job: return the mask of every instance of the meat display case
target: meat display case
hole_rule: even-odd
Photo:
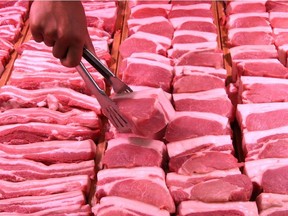
[[[1,77],[0,84],[1,121],[0,130],[3,135],[0,144],[3,159],[1,169],[4,174],[1,183],[9,188],[1,194],[0,205],[0,214],[17,211],[24,215],[29,211],[36,215],[63,213],[73,213],[79,215],[110,215],[114,214],[135,215],[211,215],[220,213],[224,215],[260,215],[287,214],[287,141],[287,125],[285,120],[287,111],[287,46],[285,39],[287,35],[285,17],[288,10],[288,3],[284,1],[164,1],[98,1],[100,9],[106,13],[100,21],[92,1],[83,1],[88,19],[89,32],[92,37],[97,54],[120,78],[131,86],[134,91],[131,96],[115,95],[106,82],[95,72],[93,77],[118,105],[121,111],[133,124],[137,130],[127,134],[118,133],[102,114],[98,103],[90,94],[74,69],[66,69],[50,54],[51,50],[43,44],[33,42],[29,29],[29,19],[24,21],[19,39],[14,43],[14,49]],[[48,207],[52,200],[70,203],[64,208],[56,204],[50,208],[38,206],[40,197]],[[27,59],[34,60],[30,50],[40,56],[39,62],[30,65]],[[11,167],[12,173],[7,174],[6,166]],[[18,167],[11,162],[17,158]],[[46,73],[53,74],[54,78],[48,77]],[[16,208],[7,207],[7,202]],[[167,26],[167,31],[159,30]],[[27,204],[22,200],[32,200]],[[33,183],[40,187],[32,188]]]

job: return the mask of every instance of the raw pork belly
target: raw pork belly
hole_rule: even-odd
[[[272,28],[288,28],[288,20],[287,22],[288,16],[288,12],[270,12],[269,15],[269,20]]]
[[[277,194],[269,193],[261,193],[257,198],[256,200],[260,215],[262,216],[277,215],[287,215],[288,213],[288,204],[287,199],[288,201],[288,195]]]
[[[232,169],[223,171],[219,170],[205,174],[198,174],[194,173],[190,175],[181,175],[174,173],[168,173],[166,182],[171,194],[173,198],[176,203],[187,200],[196,200],[208,203],[217,202],[242,201],[249,201],[252,193],[252,188],[253,188],[251,180],[245,175],[241,174],[240,169]]]
[[[265,12],[261,13],[240,13],[232,14],[227,17],[226,26],[227,29],[238,28],[257,27],[257,26],[270,27],[269,20],[268,22],[269,16],[269,14]]]
[[[110,196],[106,197],[104,197],[99,201],[101,202],[97,204],[92,208],[92,212],[96,215],[98,216],[115,215],[124,215],[143,216],[141,215],[150,216],[170,216],[170,214],[167,210],[161,209],[152,205],[142,202],[130,199],[114,196]]]
[[[262,0],[246,1],[240,1],[234,0],[236,1],[232,1],[228,2],[226,9],[226,14],[230,15],[231,14],[240,13],[259,12],[266,12],[266,5],[265,7],[266,0]]]
[[[98,114],[100,114],[100,106],[98,102],[94,97],[79,93],[71,89],[58,87],[45,89],[29,90],[21,89],[10,85],[6,85],[0,88],[0,97],[1,111],[13,108],[30,107],[47,107],[52,110],[65,111],[71,110],[71,107],[95,111]]]
[[[230,119],[234,118],[233,117],[233,106],[224,88],[217,88],[209,90],[195,93],[179,93],[173,94],[173,98],[174,106],[176,111],[192,111],[205,112],[209,112],[221,115],[227,117]]]
[[[287,79],[273,78],[262,77],[258,77],[242,76],[240,80],[239,89],[240,102],[245,104],[248,103],[261,103],[280,102],[284,102],[288,101],[288,92],[287,94],[288,81]]]
[[[131,8],[130,20],[132,18],[144,18],[149,17],[160,16],[167,17],[167,13],[171,10],[172,5],[170,4],[145,4],[141,5],[137,5]]]
[[[288,175],[287,177],[288,172],[287,167],[288,159],[286,158],[281,159],[271,158],[266,158],[268,159],[263,159],[245,162],[244,172],[251,180],[255,185],[259,191],[264,191],[262,192],[266,193],[288,194]]]
[[[5,144],[22,144],[29,143],[46,141],[55,140],[79,140],[92,139],[96,140],[100,133],[100,128],[94,129],[90,129],[86,127],[80,126],[64,125],[44,123],[34,122],[28,122],[30,123],[18,124],[13,124],[0,126],[1,135],[0,138],[0,143]]]
[[[173,67],[170,65],[156,61],[139,58],[128,57],[123,60],[120,71],[122,75],[122,80],[128,84],[133,85],[148,86],[157,88],[161,88],[165,91],[170,92],[170,86],[172,81],[173,75]]]
[[[46,164],[57,163],[70,163],[94,159],[96,152],[96,144],[91,140],[76,141],[70,140],[64,141],[58,140],[54,140],[56,141],[51,141],[34,143],[21,145],[10,145],[0,144],[0,156],[4,158],[19,159],[17,158],[24,159],[28,159],[41,162]]]
[[[114,95],[112,98],[114,102],[118,105],[121,112],[128,120],[130,120],[133,126],[132,131],[136,134],[152,138],[158,133],[162,132],[170,121],[174,115],[175,111],[170,101],[167,97],[162,89],[151,89],[149,90],[133,92],[128,94]]]
[[[24,159],[18,159],[16,160],[12,159],[8,159],[2,158],[0,162],[0,175],[2,180],[12,181],[17,182],[28,180],[44,179],[53,178],[58,178],[67,176],[78,175],[89,175],[90,178],[94,178],[95,172],[94,173],[95,164],[94,160],[84,161],[77,163],[60,163],[56,164],[48,165],[30,160]]]
[[[181,111],[183,112],[176,112],[173,118],[168,125],[165,133],[165,137],[166,141],[171,142],[192,138],[207,135],[231,135],[231,129],[229,123],[229,119],[220,115],[211,113],[203,112]]]
[[[96,113],[92,111],[85,111],[77,109],[73,109],[73,108],[69,111],[63,113],[58,111],[45,108],[41,107],[35,108],[21,108],[9,109],[4,111],[0,113],[0,125],[17,124],[32,122],[37,122],[57,124],[61,125],[82,126],[87,127],[93,129],[100,129],[100,124],[99,119]]]
[[[126,138],[119,138],[113,139],[108,141],[106,149],[102,160],[102,164],[107,168],[125,168],[141,166],[155,166],[162,167],[164,164],[166,156],[166,147],[164,143],[158,140],[147,139],[138,137],[128,137]]]
[[[54,177],[40,180],[41,179],[35,180],[28,180],[20,182],[13,182],[2,180],[0,180],[1,186],[0,199],[6,199],[27,196],[42,196],[52,194],[62,193],[76,191],[81,191],[88,197],[90,191],[90,187],[91,181],[88,175],[73,175],[71,176],[55,178]]]
[[[135,168],[122,168],[108,169],[100,170],[97,175],[98,180],[96,190],[96,197],[99,199],[106,196],[117,196],[129,199],[133,199],[139,201],[153,205],[161,209],[165,209],[171,213],[175,212],[175,205],[171,196],[165,183],[165,175],[164,171],[160,168],[156,167],[139,167]]]
[[[71,206],[77,206],[80,210],[83,205],[84,207],[86,202],[84,194],[80,191],[73,191],[75,192],[70,192],[41,196],[27,196],[2,200],[0,200],[0,206],[1,212],[6,212],[29,213],[37,213],[37,212],[61,207],[65,202],[65,206],[68,210]]]
[[[258,215],[258,213],[257,206],[255,202],[233,202],[211,203],[206,203],[198,201],[185,201],[181,202],[178,208],[178,216],[200,216],[198,215],[205,216],[217,215],[226,216],[236,215],[247,216],[254,216]]]
[[[234,46],[245,45],[271,45],[274,43],[274,39],[272,35],[272,31],[271,27],[249,27],[247,28],[237,28],[229,29],[228,32],[228,39],[227,43],[232,47]]]

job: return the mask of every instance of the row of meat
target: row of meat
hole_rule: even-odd
[[[95,198],[95,204],[92,209],[95,215],[108,215],[116,212],[120,214],[147,215],[168,215],[172,214],[181,215],[259,215],[256,202],[252,200],[253,185],[251,180],[248,176],[241,173],[240,169],[244,164],[238,162],[232,142],[233,134],[230,124],[234,121],[235,109],[227,94],[225,84],[227,72],[224,68],[223,53],[220,49],[219,35],[215,13],[216,2],[208,1],[164,1],[151,3],[152,2],[130,2],[130,14],[127,21],[128,37],[121,43],[119,50],[122,60],[118,70],[119,75],[125,82],[131,86],[134,92],[126,95],[111,95],[127,119],[131,119],[134,126],[131,134],[121,134],[110,128],[107,146],[102,162],[105,169],[98,171]]]
[[[90,191],[94,188],[97,166],[95,159],[97,154],[97,146],[103,126],[101,119],[102,115],[100,107],[96,99],[92,96],[75,68],[66,68],[52,55],[51,48],[42,43],[37,43],[33,40],[28,32],[26,39],[21,45],[12,47],[19,53],[13,65],[11,76],[7,84],[0,89],[0,116],[1,122],[0,129],[1,133],[0,150],[1,157],[0,168],[1,183],[0,202],[0,215],[83,215],[87,216],[92,214],[90,201]],[[107,65],[112,61],[109,48],[112,43],[117,14],[117,7],[115,2],[89,2],[83,2],[87,16],[89,27],[89,32],[93,42],[97,56]],[[92,75],[101,88],[105,89],[106,85],[102,77],[85,62]],[[3,10],[13,12],[16,7],[5,7],[1,5],[1,16]],[[23,23],[14,21],[18,25]],[[21,2],[17,1],[15,5]]]

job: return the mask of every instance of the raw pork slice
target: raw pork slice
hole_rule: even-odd
[[[92,207],[92,211],[95,215],[99,216],[116,215],[124,215],[143,216],[141,215],[150,216],[170,216],[170,213],[166,210],[158,208],[153,205],[152,205],[134,200],[115,196],[108,196],[102,198],[99,203]]]
[[[166,56],[166,49],[158,42],[156,42],[152,40],[149,38],[142,38],[140,37],[138,38],[134,36],[135,37],[130,37],[124,40],[121,44],[119,48],[120,53],[123,58],[125,58],[131,56],[133,53],[138,52],[147,52],[159,54]]]
[[[194,72],[200,72],[208,75],[212,75],[216,77],[218,77],[222,79],[226,79],[227,77],[227,70],[223,68],[217,68],[201,66],[197,66],[186,65],[182,66],[176,66],[174,67],[175,73],[175,78],[173,79],[179,79],[176,77],[179,77],[193,75]],[[202,85],[204,84],[203,82]]]
[[[173,118],[168,125],[165,133],[165,137],[166,141],[171,142],[202,136],[207,135],[231,135],[231,130],[228,118],[217,114],[202,112],[183,111],[181,112],[176,112]]]
[[[228,2],[228,4],[226,8],[226,14],[231,15],[229,14],[241,13],[258,12],[266,12],[266,5],[265,7],[266,0],[257,0],[253,1],[232,1]]]
[[[223,52],[219,50],[220,51],[207,51],[201,52],[189,51],[176,60],[175,58],[175,65],[178,66],[190,65],[191,66],[202,66],[218,68],[223,68]],[[206,60],[209,59],[209,61]]]
[[[91,181],[88,175],[73,175],[71,176],[63,177],[55,178],[55,177],[39,180],[28,180],[20,182],[15,182],[0,180],[1,186],[0,199],[6,199],[27,196],[42,196],[52,194],[63,193],[73,191],[81,191],[87,196],[89,196],[90,188]]]
[[[170,158],[183,155],[199,152],[208,151],[215,151],[224,152],[232,154],[234,152],[231,137],[228,135],[222,135],[218,136],[208,135],[207,136],[203,136],[195,138],[187,139],[184,140],[167,143],[167,150]]]
[[[133,92],[128,94],[114,95],[112,99],[118,106],[121,112],[125,117],[131,121],[134,126],[132,130],[135,134],[153,138],[157,133],[162,133],[162,132],[170,121],[174,115],[175,111],[170,101],[167,97],[162,89],[152,89],[148,90]]]
[[[271,2],[271,0],[266,2],[266,7],[268,12],[288,12],[288,3],[285,1],[278,1],[272,0]]]
[[[76,175],[88,175],[91,179],[94,178],[95,173],[94,168],[95,170],[95,164],[94,160],[84,161],[77,163],[60,163],[56,164],[48,165],[30,160],[24,159],[9,159],[1,158],[0,165],[0,175],[2,180],[17,182],[28,180],[32,180],[53,178],[57,178]]]
[[[117,196],[142,202],[153,205],[161,209],[165,209],[171,213],[175,213],[175,205],[167,187],[165,183],[165,175],[164,171],[160,168],[156,167],[138,167],[136,168],[126,168],[108,169],[100,170],[97,175],[98,182],[97,180],[96,195],[97,199],[100,199],[105,196]]]
[[[252,188],[253,188],[251,180],[247,176],[240,173],[239,169],[232,169],[223,171],[218,170],[211,172],[207,174],[198,174],[194,173],[188,176],[184,175],[180,175],[175,173],[168,173],[166,182],[171,194],[173,198],[176,203],[187,200],[196,200],[205,202],[209,203],[214,202],[243,201],[249,201],[252,193]]]
[[[232,14],[227,17],[226,26],[227,29],[238,28],[257,27],[257,26],[270,27],[269,20],[268,22],[269,16],[270,15],[266,12],[262,12],[264,13],[240,13]]]
[[[288,22],[287,20],[288,16],[288,12],[270,12],[269,15],[269,20],[272,28],[288,28]]]
[[[57,163],[69,163],[78,162],[86,160],[91,160],[95,158],[96,152],[96,144],[91,140],[75,141],[71,140],[61,141],[57,140],[55,141],[39,142],[35,143],[19,145],[10,145],[0,144],[0,157],[7,158],[16,159],[20,158],[21,159],[28,159],[41,162],[46,164]]]
[[[140,4],[142,5],[137,5],[131,8],[130,20],[132,18],[143,18],[156,16],[160,16],[167,17],[167,13],[171,10],[172,5],[170,4]]]
[[[118,138],[109,140],[102,160],[102,164],[107,168],[125,168],[141,166],[156,166],[161,167],[164,165],[166,156],[166,146],[162,141],[135,137],[128,137],[126,138]]]
[[[287,168],[288,159],[286,158],[279,159],[273,158],[264,159],[245,162],[244,172],[258,188],[260,192],[262,189],[264,193],[271,193],[284,194],[288,195],[288,166]]]
[[[276,128],[284,126],[288,126],[288,122],[286,120],[288,117],[288,103],[282,102],[280,103],[270,103],[248,104],[239,104],[237,107],[237,111],[236,113],[237,119],[240,124],[242,132],[253,131],[258,131]]]
[[[168,17],[170,20],[174,18],[185,17],[213,17],[213,14],[211,8],[211,4],[208,4],[204,3],[202,4],[183,5],[185,6],[179,5],[173,5],[173,6],[169,14],[168,13]]]
[[[279,194],[267,193],[262,193],[257,197],[256,201],[259,211],[259,212],[261,216],[278,215],[283,215],[283,216],[288,214],[288,204],[287,199],[288,201],[288,195]]]
[[[272,28],[270,27],[249,27],[247,28],[237,28],[229,29],[228,32],[228,37],[227,44],[232,47],[234,46],[245,45],[271,45],[274,43],[274,39],[272,35]]]
[[[198,201],[182,201],[178,207],[178,216],[209,216],[213,215],[230,216],[235,215],[248,216],[257,216],[258,214],[257,206],[255,202],[233,202],[211,203],[206,203]]]
[[[37,142],[56,140],[81,140],[90,139],[97,140],[100,134],[100,128],[94,129],[90,129],[86,127],[79,126],[65,125],[54,124],[34,122],[28,122],[30,123],[4,125],[0,126],[0,132],[1,134],[0,139],[0,143],[5,144],[23,144]]]
[[[137,53],[133,53],[130,57],[134,58],[138,58],[143,59],[152,60],[163,63],[165,64],[170,65],[172,66],[174,62],[173,61],[173,60],[162,55],[157,54],[153,53],[141,52]],[[123,60],[122,62],[121,66],[123,64]],[[126,59],[128,58],[124,59],[124,62]]]
[[[199,72],[195,71],[191,71],[195,68],[191,68],[191,70],[184,70],[182,74],[180,74],[176,72],[175,74],[176,74],[173,81],[173,93],[192,93],[196,92],[207,91],[212,89],[223,88],[225,87],[225,79],[220,78],[212,74],[206,73],[204,67],[203,69],[203,73],[200,69]],[[208,70],[206,71],[209,71],[209,67]]]
[[[217,51],[218,49],[218,45],[217,41],[207,41],[209,42],[189,43],[178,43],[174,44],[172,48],[166,51],[169,58],[180,58],[184,54],[188,52],[202,52]]]
[[[162,88],[164,91],[169,92],[171,91],[170,88],[173,76],[173,67],[170,65],[156,61],[138,58],[129,57],[123,60],[120,70],[119,71],[122,76],[122,80],[130,85],[150,86],[148,87]]]
[[[11,212],[27,214],[31,214],[51,209],[61,207],[65,202],[65,206],[68,210],[71,206],[78,206],[80,210],[81,206],[87,205],[86,204],[86,202],[84,194],[80,191],[75,191],[73,192],[68,192],[64,193],[47,195],[43,196],[27,196],[2,200],[0,200],[0,208],[1,212]]]
[[[155,17],[151,17],[136,19],[137,18],[127,20],[129,35],[133,34],[139,31],[142,32],[152,33],[156,35],[159,35],[164,36],[170,39],[171,39],[173,35],[174,29],[172,25],[167,18],[166,18],[162,16],[153,16]]]
[[[169,163],[169,170],[183,175],[191,175],[194,173],[203,174],[215,171],[216,170],[227,170],[237,168],[242,166],[232,154],[224,152],[216,151],[206,151],[208,152],[202,151],[204,152],[199,152],[193,153],[193,152],[180,155],[170,158]]]
[[[232,61],[233,64],[233,60],[253,59],[261,59],[278,58],[278,54],[275,45],[241,45],[243,46],[239,46],[233,47],[229,49]]]
[[[195,93],[179,93],[173,94],[173,98],[174,106],[176,111],[190,111],[205,112],[209,112],[221,115],[227,117],[232,120],[233,118],[233,106],[224,88],[216,88],[214,89],[208,90]]]
[[[48,107],[49,109],[56,110],[64,112],[72,109],[72,107],[82,109],[91,110],[100,115],[100,106],[98,102],[94,97],[79,93],[71,89],[58,87],[52,88],[32,90],[28,90],[22,89],[9,85],[5,85],[0,88],[0,106],[1,111],[13,108],[36,107]]]
[[[205,34],[204,35],[202,31],[190,30],[176,30],[174,33],[172,41],[172,47],[174,44],[191,43],[199,43],[213,41],[217,41],[217,34],[215,33],[209,32],[205,32]]]
[[[260,77],[242,76],[240,80],[239,91],[240,98],[240,102],[245,104],[248,103],[261,103],[280,102],[284,102],[288,101],[288,92],[287,94],[288,81],[287,79],[273,78],[264,77]]]
[[[190,20],[186,19],[187,20],[181,23],[180,21],[182,20],[179,20],[180,24],[177,23],[178,27],[177,25],[176,31],[181,30],[191,30],[210,33],[217,33],[217,29],[215,24],[213,23],[213,19],[205,18],[205,19],[197,17],[191,17]]]
[[[286,44],[286,39],[288,38],[285,38],[285,44],[282,45],[278,47],[279,60],[286,68],[288,65],[288,44]],[[287,31],[287,35],[288,37],[288,33]]]
[[[264,77],[283,78],[287,78],[288,74],[288,68],[287,68],[277,59],[255,59],[247,60],[249,59],[245,60],[241,60],[237,65],[237,70],[238,76],[257,76]]]

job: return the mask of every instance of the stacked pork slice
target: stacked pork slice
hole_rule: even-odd
[[[0,102],[1,106],[0,121],[1,138],[0,143],[0,153],[1,157],[0,168],[1,183],[0,202],[0,215],[91,215],[91,208],[88,202],[90,194],[91,182],[95,180],[95,169],[96,145],[99,140],[102,124],[100,117],[102,116],[100,107],[95,97],[91,95],[75,68],[66,68],[60,64],[60,61],[53,57],[51,48],[42,43],[37,43],[32,39],[28,39],[17,48],[19,55],[15,61],[10,79],[7,84],[0,89]],[[98,18],[98,22],[102,24],[97,27],[87,16],[90,34],[95,48],[96,55],[106,64],[112,61],[109,52],[109,47],[112,41],[112,33],[106,30],[106,20]],[[94,2],[94,7],[84,4],[87,14],[96,10],[99,3],[99,11],[106,6],[115,12],[117,9],[115,2]],[[92,67],[86,66],[101,88],[105,89],[105,82]],[[107,28],[113,31],[112,27]]]
[[[286,215],[288,212],[286,197],[287,199],[287,156],[286,152],[287,126],[286,118],[287,108],[287,95],[286,80],[288,71],[286,63],[285,50],[282,38],[285,34],[279,33],[288,29],[283,18],[286,12],[278,11],[279,9],[284,10],[285,2],[269,1],[237,2],[233,1],[227,6],[226,10],[228,18],[226,24],[230,36],[230,40],[232,47],[230,50],[235,78],[239,84],[239,90],[237,110],[236,115],[242,136],[242,145],[240,144],[243,151],[245,163],[244,168],[244,173],[252,180],[254,187],[254,198],[256,201],[260,215]],[[253,11],[242,10],[254,7]],[[232,36],[232,32],[237,32],[238,36]]]
[[[95,198],[96,202],[93,211],[95,215],[124,214],[143,215],[168,215],[175,212],[179,215],[209,215],[220,212],[226,215],[236,214],[255,215],[257,211],[255,202],[249,202],[252,191],[252,181],[239,171],[242,164],[238,162],[233,149],[231,123],[234,118],[233,112],[234,108],[226,92],[225,81],[227,72],[223,67],[223,54],[217,43],[217,28],[212,10],[212,2],[174,1],[170,3],[161,2],[133,1],[130,5],[130,16],[127,22],[128,28],[128,36],[120,46],[120,52],[122,59],[119,69],[119,73],[123,80],[133,88],[133,93],[113,96],[114,101],[119,105],[120,109],[127,117],[133,121],[134,129],[131,134],[111,133],[109,138],[107,147],[102,160],[104,169],[98,172]],[[131,207],[133,203],[137,208]]]
[[[0,75],[2,75],[6,65],[9,61],[11,56],[10,56],[14,48],[14,45],[17,41],[21,35],[21,31],[25,21],[27,17],[29,1],[12,1],[8,3],[4,2],[0,5],[0,30],[1,34],[0,45]]]

